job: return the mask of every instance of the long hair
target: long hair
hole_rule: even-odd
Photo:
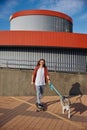
[[[43,67],[46,67],[45,60],[46,59],[41,59],[37,62],[37,66],[40,66],[40,61],[44,61]]]

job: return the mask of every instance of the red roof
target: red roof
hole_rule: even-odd
[[[17,12],[12,15],[11,14],[10,20],[14,19],[16,17],[28,15],[41,15],[54,16],[58,17],[63,18],[71,22],[72,24],[72,18],[69,16],[63,13],[49,10],[25,10]]]
[[[75,33],[59,32],[49,32],[43,31],[45,32],[41,31],[0,31],[0,46],[34,46],[49,47],[63,47],[68,48],[66,47],[71,48],[87,48],[87,34],[79,34]]]

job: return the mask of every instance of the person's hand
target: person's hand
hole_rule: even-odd
[[[49,86],[51,82],[49,78],[48,81]]]
[[[35,82],[31,81],[31,85],[35,84],[33,83]]]

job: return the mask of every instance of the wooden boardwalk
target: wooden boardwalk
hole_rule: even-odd
[[[13,97],[9,96],[5,97],[1,96],[0,99],[0,130],[84,130],[82,129],[87,130],[87,95],[83,95],[81,98],[77,96],[73,97],[70,98],[71,102],[71,117],[69,120],[67,117],[67,113],[64,114],[64,116],[61,112],[61,107],[58,96],[44,96],[42,100],[45,104],[47,108],[47,110],[45,111],[36,112],[36,108],[34,104],[36,99],[35,98],[37,97],[31,96]]]

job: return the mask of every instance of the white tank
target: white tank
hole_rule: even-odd
[[[68,15],[58,12],[54,11],[42,10],[25,10],[23,11],[17,12],[13,14],[10,18],[10,30],[24,30],[39,31],[48,31],[63,32],[72,32],[72,20]]]

